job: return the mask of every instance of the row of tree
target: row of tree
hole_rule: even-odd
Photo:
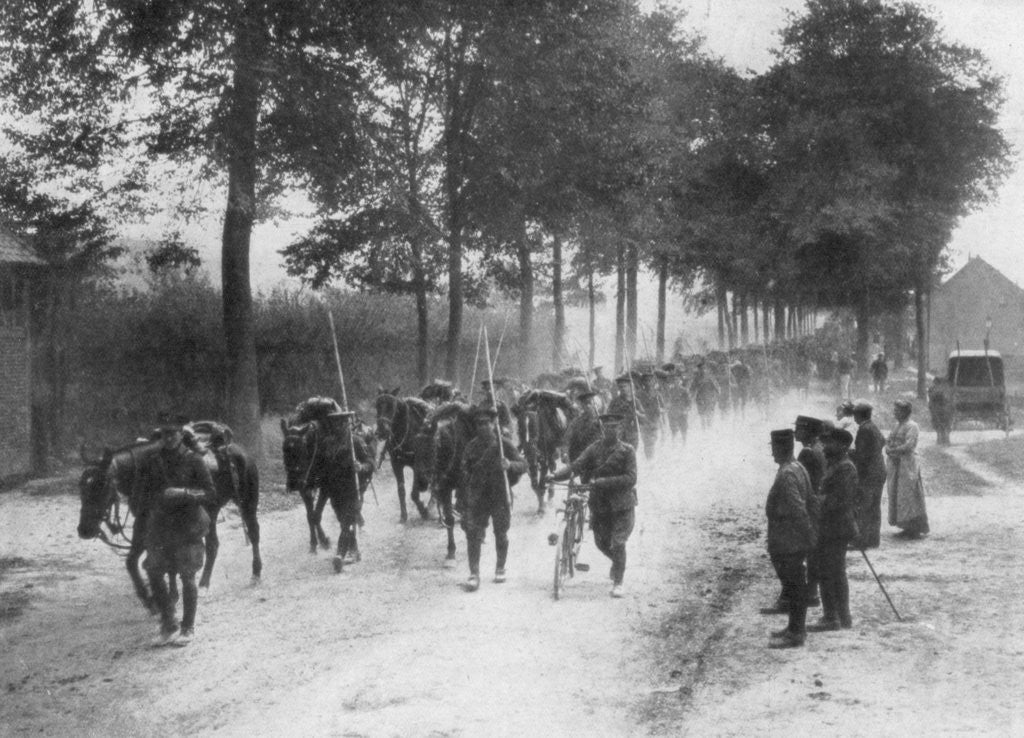
[[[814,0],[786,26],[775,65],[761,76],[742,76],[711,56],[670,10],[643,11],[631,0],[378,0],[372,3],[326,3],[302,0],[40,0],[5,4],[0,14],[3,49],[0,89],[10,153],[0,162],[3,214],[28,232],[50,235],[63,222],[62,238],[40,244],[58,263],[95,263],[109,256],[118,221],[136,215],[181,172],[227,191],[222,244],[222,283],[227,376],[226,416],[244,440],[258,445],[258,395],[249,268],[250,232],[289,192],[303,191],[315,209],[316,223],[307,236],[283,249],[289,271],[319,287],[338,280],[357,287],[414,295],[419,319],[417,365],[424,380],[428,362],[427,301],[433,291],[448,295],[447,374],[456,379],[464,305],[497,289],[519,296],[521,334],[529,346],[536,295],[549,291],[556,311],[552,364],[563,361],[566,299],[599,300],[595,279],[616,275],[616,356],[629,361],[637,351],[637,273],[647,267],[660,277],[657,353],[664,353],[664,319],[668,288],[687,292],[691,304],[737,315],[742,335],[750,312],[781,335],[819,308],[847,307],[857,311],[862,357],[873,317],[925,297],[942,264],[943,251],[959,218],[991,196],[1007,169],[1009,148],[997,125],[1002,86],[978,52],[945,41],[934,20],[916,5],[872,0]],[[170,233],[151,263],[188,266],[196,255]],[[177,199],[183,216],[194,215],[204,203]]]

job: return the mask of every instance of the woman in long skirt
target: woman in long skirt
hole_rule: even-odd
[[[919,425],[910,419],[913,405],[907,400],[896,400],[894,407],[894,415],[898,424],[888,437],[885,448],[887,463],[888,523],[901,529],[897,535],[908,538],[917,538],[929,532],[924,491],[916,448],[919,435]]]

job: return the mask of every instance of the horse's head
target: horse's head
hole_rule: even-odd
[[[392,436],[392,429],[402,401],[397,395],[399,388],[396,387],[392,392],[379,388],[375,403],[375,408],[378,438],[387,441]]]
[[[79,452],[85,467],[79,481],[81,507],[78,528],[79,538],[86,539],[96,538],[100,532],[100,525],[105,518],[116,494],[115,486],[111,483],[109,475],[113,452],[107,448],[100,458],[86,458],[84,446]]]
[[[318,424],[314,421],[291,426],[282,419],[281,426],[283,436],[282,445],[282,456],[286,474],[286,490],[291,491],[298,491],[308,485],[311,466],[314,461],[317,437],[319,431]]]

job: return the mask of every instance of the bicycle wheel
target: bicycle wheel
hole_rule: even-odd
[[[563,578],[567,575],[570,578],[574,577],[577,549],[575,543],[575,530],[577,513],[574,511],[569,514],[564,528],[562,544],[565,550],[564,557],[566,568],[566,574]]]

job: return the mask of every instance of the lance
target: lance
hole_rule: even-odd
[[[342,408],[344,412],[348,412],[348,405],[347,394],[336,334],[332,311],[328,309],[328,314],[334,353],[342,394]],[[354,425],[349,421],[349,444],[353,478],[356,492],[362,497],[360,490],[357,467],[357,461],[354,448]],[[379,505],[374,487],[373,492],[375,503],[378,507]]]
[[[474,365],[471,379],[471,383],[468,396],[468,401],[471,406],[473,395],[475,389],[476,375],[480,350],[481,341],[483,333],[483,324],[482,320],[478,330],[478,339],[476,345],[476,349],[474,361]]]
[[[489,341],[487,334],[486,327],[483,328],[485,355],[485,360],[488,370],[488,378],[490,383],[491,393],[490,402],[492,409],[497,410],[494,391],[493,368],[490,360]],[[504,453],[503,441],[501,433],[500,420],[494,425],[498,443],[498,450],[499,466],[503,467]],[[504,468],[499,469],[503,480],[506,500],[510,510],[512,506],[512,501],[508,478]]]
[[[897,610],[888,593],[881,581],[869,559],[864,548],[859,549],[874,578],[894,613],[898,621],[902,622],[902,618],[900,614]]]

